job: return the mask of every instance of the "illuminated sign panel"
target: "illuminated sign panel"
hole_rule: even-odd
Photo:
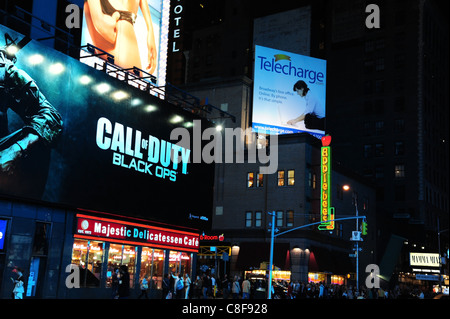
[[[114,64],[125,69],[136,67],[156,77],[158,86],[165,85],[169,25],[170,5],[170,0],[156,0],[126,1],[122,3],[108,0],[84,1],[84,9],[81,46],[90,44],[114,56]],[[99,58],[106,59],[105,54],[91,59],[83,58],[82,62],[92,65],[99,62]],[[82,50],[82,57],[86,55]]]
[[[44,46],[33,39],[17,52],[15,62],[10,60],[0,61],[0,74],[4,74],[6,80],[0,84],[0,195],[62,205],[73,208],[79,208],[112,213],[137,215],[150,219],[171,223],[176,220],[189,222],[191,227],[194,223],[188,219],[189,213],[199,216],[211,216],[212,188],[214,166],[187,160],[193,155],[189,146],[181,147],[170,136],[176,128],[184,128],[189,132],[191,140],[186,141],[186,145],[193,145],[193,121],[199,119],[195,115],[127,84],[61,53]],[[0,47],[5,45],[4,41],[6,33],[19,44],[25,36],[0,25]],[[200,130],[210,127],[208,121],[203,121]]]
[[[7,221],[5,220],[1,220],[0,218],[0,249],[1,251],[4,247],[5,240],[6,234],[6,229]]]
[[[320,139],[325,133],[326,74],[326,61],[306,56],[264,47],[256,45],[255,51],[252,126],[253,130],[259,133],[270,134],[288,134],[306,132]]]
[[[117,220],[102,218],[98,218],[86,215],[77,214],[77,219],[76,238],[87,238],[98,237],[113,241],[117,240],[120,242],[130,242],[141,245],[149,245],[155,247],[170,248],[174,248],[197,252],[199,245],[199,235],[194,233],[168,229],[146,225]]]
[[[329,221],[334,219],[334,209],[331,205],[331,148],[329,145],[331,142],[331,136],[325,136],[322,138],[321,159],[321,202],[320,206],[321,222],[322,222],[319,226],[319,230],[334,230],[334,221]]]
[[[413,266],[422,266],[435,267],[439,267],[440,265],[440,258],[439,254],[435,253],[420,253],[410,252],[410,265]]]

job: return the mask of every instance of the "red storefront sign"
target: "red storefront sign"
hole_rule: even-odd
[[[77,214],[77,225],[74,237],[78,238],[93,239],[97,239],[101,238],[106,239],[111,242],[125,242],[144,246],[148,246],[171,249],[179,249],[193,252],[197,252],[199,247],[199,234],[184,231],[174,230],[159,227],[118,220],[96,217],[87,215]]]

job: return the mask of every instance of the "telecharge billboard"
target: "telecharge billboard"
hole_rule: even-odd
[[[213,165],[191,163],[191,149],[176,145],[177,141],[170,140],[171,130],[184,126],[192,135],[194,115],[110,76],[61,53],[46,47],[33,40],[23,42],[24,37],[18,33],[0,25],[0,70],[0,196],[15,197],[66,205],[70,207],[143,216],[153,219],[173,222],[178,218],[188,219],[189,214],[208,216],[211,209],[210,202],[212,187]],[[11,39],[18,43],[26,43],[14,56],[8,56],[4,41],[11,43]],[[208,122],[201,127],[208,128]]]
[[[259,133],[270,134],[287,134],[307,132],[318,138],[324,136],[325,132],[326,88],[326,61],[319,59],[256,45],[255,50],[254,81],[253,95],[252,126],[253,130]]]

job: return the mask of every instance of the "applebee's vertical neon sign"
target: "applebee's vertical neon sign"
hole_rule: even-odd
[[[334,221],[334,207],[331,207],[331,195],[330,197],[331,189],[331,149],[330,145],[331,141],[331,136],[327,135],[322,137],[321,160],[321,201],[320,208],[321,220],[321,224],[317,227],[321,230],[332,230],[335,228]]]

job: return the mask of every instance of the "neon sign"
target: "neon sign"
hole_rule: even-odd
[[[317,227],[321,230],[332,230],[335,228],[334,221],[329,221],[334,219],[334,207],[331,207],[331,147],[329,146],[331,142],[331,136],[327,135],[327,136],[322,137],[321,160],[321,199],[320,204],[321,224]]]
[[[138,245],[146,245],[150,244],[155,247],[166,248],[174,248],[181,249],[193,252],[197,252],[199,247],[199,235],[195,233],[163,228],[123,221],[77,214],[77,226],[74,237],[78,238],[89,239],[106,238],[113,242],[127,242]]]

